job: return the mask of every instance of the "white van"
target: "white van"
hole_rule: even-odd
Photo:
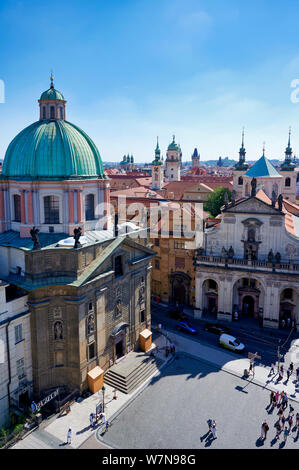
[[[236,352],[240,352],[244,351],[245,347],[245,345],[241,343],[238,339],[230,335],[226,334],[221,334],[219,338],[219,344],[225,348],[229,349]]]

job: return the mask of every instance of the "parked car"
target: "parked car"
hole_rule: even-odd
[[[245,347],[246,346],[242,343],[236,338],[230,335],[223,333],[225,334],[221,334],[219,338],[219,344],[223,347],[231,350],[235,352],[240,352],[244,351]]]
[[[186,332],[190,334],[195,334],[197,333],[197,329],[193,327],[191,323],[185,320],[181,321],[179,321],[176,326],[176,327],[178,330]]]
[[[226,326],[219,323],[206,323],[204,326],[204,330],[210,332],[220,335],[224,333],[228,334],[230,333],[230,329]]]

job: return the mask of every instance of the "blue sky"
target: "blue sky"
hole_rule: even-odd
[[[0,0],[0,77],[5,83],[5,103],[0,105],[0,158],[4,157],[5,151],[11,139],[23,128],[38,119],[38,97],[49,85],[50,69],[54,70],[55,87],[67,98],[67,119],[83,128],[97,144],[104,161],[120,161],[124,153],[133,153],[137,161],[149,161],[153,159],[156,138],[158,134],[163,155],[173,133],[182,146],[183,160],[189,160],[194,147],[198,148],[203,160],[227,156],[237,158],[243,125],[248,159],[253,160],[260,158],[263,142],[266,141],[266,155],[270,158],[282,158],[287,141],[288,127],[292,126],[292,147],[299,156],[299,103],[291,103],[291,81],[299,77],[299,39],[298,30],[299,4],[297,0],[263,0],[247,2],[227,0],[80,0],[62,1]]]

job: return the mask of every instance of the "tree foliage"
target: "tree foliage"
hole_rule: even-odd
[[[220,212],[220,208],[224,205],[225,201],[225,193],[229,194],[228,195],[228,199],[230,202],[231,198],[231,193],[229,189],[221,187],[217,187],[213,192],[208,195],[208,199],[207,200],[204,204],[204,210],[209,212],[210,213],[212,217],[216,217]]]

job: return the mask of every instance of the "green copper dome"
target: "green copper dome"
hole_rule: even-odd
[[[50,87],[50,88],[41,94],[40,100],[63,100],[64,102],[64,96],[57,90],[52,87]]]
[[[27,180],[39,179],[44,180],[82,179],[87,178],[106,178],[99,152],[93,141],[89,138],[85,132],[75,125],[63,120],[41,120],[32,124],[20,132],[13,140],[8,147],[5,157],[2,170],[1,177],[12,179]]]

